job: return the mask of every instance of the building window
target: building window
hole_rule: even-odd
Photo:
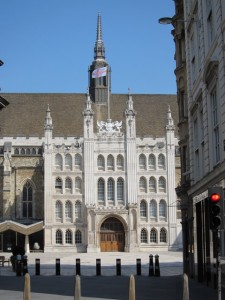
[[[57,177],[55,181],[55,189],[56,193],[62,193],[62,179],[58,177]]]
[[[80,230],[77,230],[75,233],[75,244],[81,244],[82,242],[82,235]]]
[[[33,189],[30,182],[28,180],[23,187],[23,196],[22,200],[23,210],[23,218],[32,218],[33,212],[32,214],[33,206]]]
[[[70,201],[66,201],[65,208],[65,215],[66,219],[67,219],[71,220],[72,218],[72,205]]]
[[[166,193],[166,181],[164,177],[160,177],[158,183],[159,192],[164,193]]]
[[[157,243],[157,234],[156,229],[152,228],[154,229],[151,229],[150,234],[150,243]]]
[[[62,222],[62,203],[59,201],[57,201],[55,207],[55,213],[56,221],[58,222]]]
[[[166,218],[166,204],[164,200],[162,198],[159,203],[159,217],[162,218]]]
[[[146,218],[147,214],[146,205],[146,203],[143,199],[140,203],[140,217],[145,218]]]
[[[167,241],[167,233],[165,229],[163,227],[160,231],[160,242],[162,243],[166,243]]]
[[[124,202],[124,182],[122,178],[118,178],[117,183],[117,201],[120,202]]]
[[[146,158],[144,154],[141,154],[139,157],[139,169],[144,170],[146,169]]]
[[[65,169],[68,170],[72,170],[72,158],[70,154],[66,154],[65,159]]]
[[[150,193],[156,193],[156,179],[154,177],[150,177],[149,184],[149,189]]]
[[[147,230],[143,228],[141,231],[141,243],[145,243],[146,245],[147,241]]]
[[[108,201],[114,201],[115,199],[114,185],[114,181],[111,177],[109,180],[108,178],[107,191]]]
[[[78,176],[75,180],[75,189],[76,193],[81,193],[82,192],[82,188],[81,185],[82,187],[82,182],[80,178]]]
[[[56,233],[56,244],[62,244],[62,234],[61,230],[57,230]]]
[[[101,155],[99,155],[97,160],[98,170],[105,170],[105,160],[103,156]]]
[[[165,156],[162,154],[161,153],[158,157],[158,168],[161,169],[165,169]]]
[[[123,170],[124,168],[124,160],[122,155],[118,155],[117,158],[117,169],[119,170]]]
[[[65,239],[65,243],[68,244],[72,244],[72,234],[71,230],[67,229],[69,230],[66,230]]]
[[[56,170],[60,170],[61,172],[62,168],[62,156],[60,154],[56,154],[55,159],[55,168]]]
[[[218,111],[218,107],[217,98],[216,87],[210,94],[211,99],[212,123],[213,135],[214,159],[216,165],[220,160],[220,143],[219,128]]]
[[[107,160],[107,169],[110,170],[114,170],[114,157],[112,155],[108,155]]]
[[[146,178],[145,177],[141,177],[139,181],[139,189],[141,193],[147,193],[147,185]]]
[[[80,201],[76,201],[75,206],[75,219],[77,220],[81,220],[81,202]]]
[[[72,180],[71,179],[67,177],[65,181],[65,192],[68,193],[72,193]]]
[[[152,154],[150,154],[148,160],[148,165],[150,170],[155,170],[156,168],[156,160],[154,155]]]
[[[82,158],[80,154],[76,154],[75,157],[75,169],[77,170],[81,170],[82,168]]]
[[[155,200],[151,200],[150,203],[150,218],[152,219],[156,219],[157,217],[157,205]]]
[[[104,201],[105,199],[105,183],[103,179],[101,177],[98,181],[98,201]]]

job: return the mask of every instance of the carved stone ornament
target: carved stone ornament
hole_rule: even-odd
[[[117,121],[112,122],[112,120],[110,119],[108,119],[107,122],[101,121],[97,121],[97,125],[99,130],[99,133],[109,133],[120,132],[120,131],[122,127],[122,120],[121,122]]]

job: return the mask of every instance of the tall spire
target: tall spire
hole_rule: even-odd
[[[100,60],[105,59],[105,49],[104,44],[102,38],[102,32],[101,21],[101,17],[100,13],[98,13],[97,28],[97,33],[95,45],[94,52],[94,59],[96,60]]]

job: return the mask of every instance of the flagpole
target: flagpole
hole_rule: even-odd
[[[110,105],[109,100],[110,102],[109,91],[109,81],[110,83],[109,78],[109,66],[107,69],[108,77],[107,75],[108,82],[108,86],[107,97],[108,111],[108,120],[110,120]]]

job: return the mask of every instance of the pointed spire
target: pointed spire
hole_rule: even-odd
[[[48,129],[53,129],[52,122],[51,113],[49,105],[49,103],[47,109],[46,113],[45,122],[44,126],[45,130]]]
[[[104,44],[102,38],[101,18],[101,17],[100,13],[98,13],[97,26],[97,35],[95,44],[94,53],[94,59],[97,60],[104,60],[105,58],[105,49]]]
[[[167,123],[166,128],[168,129],[172,129],[174,130],[175,128],[174,124],[174,120],[173,120],[171,112],[170,105],[168,105],[167,116]]]
[[[126,108],[125,115],[128,116],[135,116],[136,114],[136,113],[133,106],[133,101],[131,93],[131,89],[129,88],[128,88],[128,99],[126,103],[127,105],[127,110]]]

